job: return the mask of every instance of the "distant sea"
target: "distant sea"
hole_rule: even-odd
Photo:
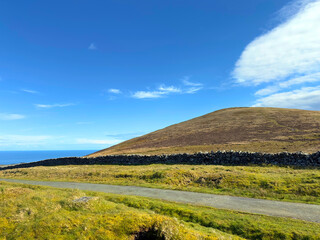
[[[74,157],[72,156],[78,157],[86,155],[94,152],[98,150],[55,150],[53,151],[0,151],[0,165],[16,164],[21,163],[25,163],[37,161],[54,158],[67,157]]]

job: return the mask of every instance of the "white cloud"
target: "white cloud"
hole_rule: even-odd
[[[91,43],[88,48],[90,50],[96,50],[97,48],[98,47],[94,44],[96,43]]]
[[[179,94],[192,94],[197,92],[204,88],[202,83],[197,83],[191,82],[189,81],[190,77],[186,76],[181,81],[184,83],[177,86],[172,85],[170,86],[163,84],[158,87],[154,89],[148,90],[141,90],[131,93],[130,97],[138,99],[146,99],[159,98],[166,97],[170,95]],[[121,94],[123,93],[120,89],[116,89],[112,88],[107,90],[107,92],[114,94]],[[114,99],[115,95],[111,95],[110,100]]]
[[[304,106],[305,108],[316,107],[320,105],[314,102],[319,99],[313,94],[317,92],[314,88],[314,84],[320,83],[320,0],[298,0],[292,2],[280,11],[284,19],[283,23],[266,33],[253,40],[243,51],[235,66],[234,70],[232,74],[238,84],[253,86],[265,85],[262,89],[257,90],[255,96],[266,96],[257,100],[255,106],[275,106],[276,98],[278,98],[279,106],[290,106],[296,108]],[[294,96],[298,99],[292,99],[291,103],[284,103],[285,99],[289,99]],[[277,93],[285,90],[285,92]]]
[[[25,116],[20,114],[14,114],[4,113],[0,113],[0,120],[16,120],[25,118]]]
[[[64,107],[76,105],[73,103],[67,103],[65,104],[36,104],[34,105],[38,108],[49,108],[60,107]]]
[[[36,136],[18,135],[0,135],[0,146],[19,146],[38,145],[45,144],[46,141],[52,138],[51,136]]]
[[[132,94],[133,99],[134,98],[140,99],[153,98],[159,98],[167,96],[171,94],[192,94],[197,92],[203,88],[201,83],[194,83],[188,82],[187,84],[183,83],[188,86],[187,87],[183,86],[178,87],[174,86],[168,86],[162,85],[155,90],[149,91],[138,91]]]
[[[141,99],[148,98],[158,98],[163,97],[163,94],[161,92],[157,91],[138,91],[133,94],[132,95],[133,98]]]
[[[169,86],[161,85],[157,90],[153,91],[138,91],[133,94],[132,95],[133,98],[141,99],[150,98],[158,98],[166,96],[173,93],[181,93],[182,91],[180,88],[172,86]]]
[[[296,14],[303,8],[308,4],[315,1],[316,0],[291,0],[288,4],[283,7],[278,13],[278,19],[283,21],[288,19]]]
[[[121,94],[122,92],[120,91],[122,90],[116,89],[110,88],[112,89],[108,89],[109,94],[110,93],[117,94]]]
[[[121,140],[113,139],[91,139],[84,138],[80,138],[76,139],[76,141],[78,144],[101,144],[105,145],[116,144],[121,142]]]
[[[319,82],[320,80],[320,72],[316,72],[318,73],[310,74],[290,79],[290,80],[282,82],[279,83],[279,87],[283,88],[287,88],[294,85],[297,85],[305,83],[310,83]]]
[[[299,12],[280,25],[269,32],[257,38],[248,45],[243,52],[240,58],[237,62],[233,74],[239,84],[257,85],[266,82],[280,81],[289,78],[319,72],[320,62],[320,30],[319,26],[320,20],[320,0],[305,5]]]
[[[307,87],[296,90],[285,92],[273,94],[271,95],[257,100],[256,104],[252,105],[255,107],[277,107],[290,108],[313,109],[320,109],[320,85],[315,87]]]
[[[278,86],[269,86],[267,87],[266,87],[262,89],[261,89],[256,92],[255,93],[256,96],[263,96],[271,94],[279,91],[280,89],[280,87]]]
[[[21,89],[21,91],[28,93],[35,94],[40,93],[38,91],[27,89]]]
[[[162,94],[177,93],[181,92],[181,88],[180,90],[179,88],[172,86],[167,87],[163,85],[158,88],[158,89]]]
[[[281,89],[285,89],[293,86],[302,84],[319,82],[320,80],[320,71],[319,73],[311,74],[299,77],[293,78],[289,80],[281,82],[279,82],[275,84],[259,90],[255,93],[255,95],[259,95],[264,96],[262,95],[267,95],[280,91]]]

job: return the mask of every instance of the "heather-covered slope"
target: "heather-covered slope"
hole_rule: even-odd
[[[216,111],[181,123],[176,124],[154,132],[124,142],[114,146],[97,152],[88,156],[97,156],[115,154],[146,154],[179,153],[186,152],[190,153],[200,151],[233,150],[267,152],[280,152],[284,151],[295,152],[299,151],[308,152],[314,152],[320,150],[320,111],[313,111],[292,109],[270,108],[230,108]]]

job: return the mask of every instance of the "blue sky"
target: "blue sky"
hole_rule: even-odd
[[[68,1],[28,1],[2,0],[0,7],[0,150],[101,149],[130,138],[222,108],[241,106],[268,106],[320,110],[320,0],[258,0],[148,1],[86,1],[82,0]]]

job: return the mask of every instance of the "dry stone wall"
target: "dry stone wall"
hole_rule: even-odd
[[[111,155],[92,158],[80,157],[72,157],[52,159],[28,163],[24,163],[0,168],[0,170],[19,168],[26,168],[38,166],[78,165],[92,165],[96,164],[109,165],[137,165],[160,164],[179,164],[202,165],[237,165],[241,166],[250,165],[271,165],[288,166],[311,167],[320,167],[320,151],[312,154],[298,153],[285,153],[287,152],[273,154],[227,151],[218,151],[216,152],[206,153],[184,154],[160,155],[149,156],[143,155]]]

